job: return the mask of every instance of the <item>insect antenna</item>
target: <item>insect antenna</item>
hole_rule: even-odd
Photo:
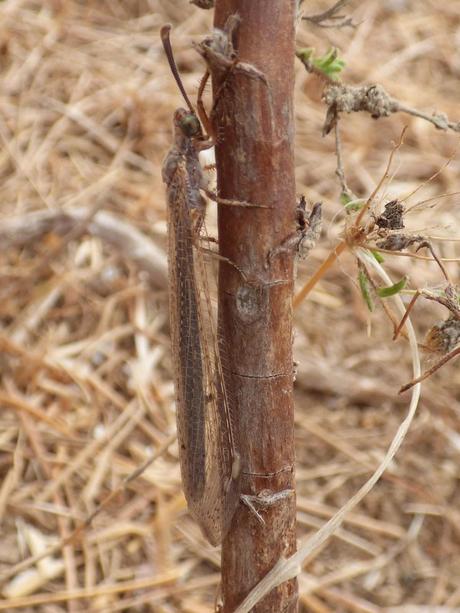
[[[171,71],[180,90],[185,101],[191,113],[196,114],[192,104],[188,97],[182,82],[175,62],[171,44],[170,41],[170,36],[171,24],[166,24],[161,27],[160,33],[162,42],[168,62],[170,66]]]

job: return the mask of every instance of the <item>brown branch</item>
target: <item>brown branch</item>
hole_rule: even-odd
[[[239,442],[243,476],[242,494],[252,501],[264,490],[269,490],[270,506],[261,508],[254,504],[265,523],[261,525],[256,514],[246,505],[240,504],[236,511],[230,530],[222,545],[222,590],[225,613],[233,611],[251,589],[274,565],[281,555],[295,551],[295,494],[278,497],[279,493],[294,490],[293,468],[294,460],[292,330],[293,249],[268,261],[268,254],[295,228],[295,207],[293,87],[294,83],[294,21],[295,2],[255,0],[216,0],[215,26],[223,32],[230,16],[238,13],[242,20],[233,42],[236,58],[225,58],[231,44],[225,44],[223,58],[211,57],[207,45],[208,63],[213,79],[215,126],[222,136],[216,147],[216,155],[219,195],[226,199],[265,204],[273,208],[265,209],[219,206],[219,245],[222,253],[246,273],[248,283],[230,266],[221,265],[219,279],[219,325],[228,355],[227,364],[231,373],[234,420]],[[264,611],[296,611],[297,585],[294,579],[276,588],[253,611],[257,613]]]
[[[353,22],[352,18],[347,16],[338,14],[341,9],[349,3],[349,0],[338,0],[333,6],[321,13],[315,15],[303,16],[302,19],[318,27],[325,28],[337,28],[350,27],[355,28],[357,24]],[[327,23],[331,21],[333,23]]]
[[[366,112],[376,119],[389,116],[394,113],[401,112],[429,121],[437,128],[441,130],[451,130],[455,132],[460,132],[460,122],[452,122],[445,115],[440,113],[430,115],[412,108],[391,97],[380,84],[374,85],[352,86],[341,83],[330,81],[322,97],[328,106],[327,116],[323,130],[323,134],[328,134],[335,124],[340,113]]]
[[[449,361],[454,358],[460,354],[460,347],[457,347],[442,358],[432,367],[426,371],[421,375],[400,388],[398,393],[400,394],[410,389],[417,384],[421,382],[429,377],[438,370]]]
[[[406,311],[399,324],[396,328],[394,332],[393,338],[394,342],[398,337],[406,322],[409,315],[417,300],[421,293],[417,290],[406,308]]]
[[[344,170],[342,157],[341,146],[341,141],[339,127],[339,122],[337,121],[334,128],[335,132],[335,145],[337,164],[336,171],[336,175],[340,182],[342,194],[345,194],[352,201],[355,197],[353,193],[348,186]]]

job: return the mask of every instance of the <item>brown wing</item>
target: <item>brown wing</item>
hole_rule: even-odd
[[[218,342],[209,295],[205,268],[200,249],[195,247],[199,239],[195,234],[193,216],[198,214],[196,207],[191,207],[190,193],[195,190],[187,173],[185,159],[181,158],[177,150],[173,150],[165,163],[168,180],[167,188],[169,217],[169,290],[172,346],[176,390],[178,441],[183,487],[190,511],[211,543],[218,544],[227,531],[239,498],[239,476],[234,469],[236,455],[223,370],[220,358]]]
[[[217,332],[216,322],[217,318],[212,307],[207,275],[203,255],[196,236],[194,243],[195,247],[195,275],[200,317],[201,332],[206,349],[203,353],[204,376],[207,390],[206,433],[207,452],[206,459],[207,489],[216,496],[210,511],[219,524],[221,541],[227,532],[240,497],[240,466],[237,443],[233,424],[232,411],[233,404],[228,392],[230,388],[228,369],[224,368],[223,359],[224,349]]]

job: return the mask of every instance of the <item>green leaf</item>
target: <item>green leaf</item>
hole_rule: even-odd
[[[361,209],[365,201],[361,199],[352,199],[346,192],[342,192],[340,196],[340,203],[344,206],[347,211],[356,211]]]
[[[338,51],[336,48],[332,48],[323,56],[319,57],[310,59],[315,67],[322,72],[328,76],[332,79],[337,79],[338,74],[342,71],[345,65],[344,61],[338,57]]]
[[[345,206],[351,202],[352,200],[350,196],[345,192],[342,192],[340,196],[340,203],[344,206]]]
[[[378,263],[383,263],[384,261],[384,257],[377,251],[371,250],[371,252],[373,256]]]
[[[362,295],[365,301],[370,312],[372,312],[374,307],[370,291],[368,278],[366,274],[363,270],[359,270],[358,279]]]
[[[328,51],[325,55],[316,59],[316,60],[318,67],[326,68],[332,64],[337,57],[337,51],[334,47],[328,50]]]
[[[356,200],[351,200],[343,206],[347,212],[359,211],[362,208],[365,203],[365,201],[361,199],[354,199]]]
[[[388,287],[384,287],[377,289],[377,293],[379,297],[384,298],[392,296],[400,292],[406,285],[407,281],[407,277],[405,276],[398,282],[393,285]]]
[[[313,67],[318,71],[322,72],[332,80],[337,80],[339,74],[343,69],[345,65],[345,61],[338,57],[338,50],[332,46],[325,55],[317,57],[314,56],[314,48],[305,48],[296,50],[296,55],[304,64],[307,70],[311,72]]]
[[[314,54],[314,48],[308,47],[296,50],[296,56],[306,65],[312,58]]]

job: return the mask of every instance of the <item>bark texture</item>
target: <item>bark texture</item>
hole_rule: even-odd
[[[225,76],[213,74],[213,88],[216,101],[213,122],[219,129],[219,142],[216,149],[219,196],[244,201],[272,207],[264,209],[221,206],[219,212],[219,237],[221,253],[245,272],[246,280],[231,266],[223,264],[220,271],[220,297],[219,310],[220,328],[227,346],[236,429],[242,461],[242,493],[257,498],[252,502],[260,517],[245,504],[239,504],[230,532],[223,543],[222,560],[224,612],[232,611],[282,555],[291,555],[295,549],[295,521],[292,323],[293,253],[282,253],[269,261],[268,254],[295,230],[294,125],[293,108],[295,0],[216,0],[215,25],[222,28],[229,16],[238,13],[242,20],[233,40],[238,59],[253,66],[265,75],[266,81],[237,70]],[[297,582],[289,581],[274,590],[253,610],[259,612],[291,612],[297,610]]]

